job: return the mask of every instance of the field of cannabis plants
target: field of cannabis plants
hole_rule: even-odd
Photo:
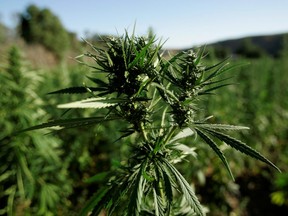
[[[232,58],[228,60],[229,66],[224,59],[203,58],[206,54],[204,49],[181,53],[175,56],[162,58],[160,45],[155,46],[153,37],[147,40],[126,35],[122,38],[107,40],[107,52],[92,46],[96,54],[87,53],[88,63],[81,62],[77,65],[63,64],[52,69],[32,69],[20,50],[16,47],[12,47],[7,54],[7,59],[0,63],[0,108],[0,215],[86,215],[90,212],[94,215],[110,213],[121,215],[125,210],[130,215],[204,215],[207,211],[207,215],[280,215],[288,211],[288,147],[286,142],[288,138],[287,122],[288,118],[288,64],[285,52],[278,58],[264,57],[256,59]],[[14,133],[30,127],[34,127],[20,134]],[[230,132],[226,136],[226,130],[238,130]],[[123,75],[116,74],[121,69]],[[99,72],[96,79],[95,70]],[[233,69],[234,65],[242,65]]]

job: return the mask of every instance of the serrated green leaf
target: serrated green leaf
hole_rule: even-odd
[[[107,205],[106,207],[108,211],[108,213],[107,211],[108,216],[113,215],[113,213],[116,209],[117,206],[121,203],[121,199],[127,195],[127,193],[131,188],[131,184],[129,184],[129,178],[130,177],[126,176],[119,181],[119,178],[118,178],[116,183],[113,183],[113,187],[111,189],[110,195],[111,199]],[[98,216],[98,214],[97,214],[94,216]],[[118,183],[121,182],[120,184]]]
[[[218,130],[248,130],[249,128],[250,127],[240,126],[233,125],[221,124],[215,124],[199,123],[195,123],[196,126],[202,128]]]
[[[97,72],[101,71],[106,73],[104,70],[97,66],[95,66],[91,65],[79,60],[76,60],[79,64],[84,65],[97,71]],[[87,54],[83,54],[86,56],[87,56]]]
[[[203,211],[203,209],[198,199],[193,190],[189,184],[186,180],[176,168],[164,158],[163,159],[161,158],[162,161],[167,167],[175,177],[181,189],[186,200],[191,207],[198,215],[203,216],[205,215]]]
[[[83,100],[74,102],[63,104],[58,105],[57,107],[66,109],[69,108],[92,108],[97,109],[104,108],[108,107],[115,106],[121,101],[121,102],[124,100],[115,99],[97,98],[90,98]]]
[[[87,78],[93,82],[101,87],[107,88],[108,86],[109,85],[100,79],[93,77],[87,76]]]
[[[118,119],[120,119],[120,117],[110,117],[108,118],[104,116],[105,117],[100,116],[102,117],[95,117],[83,118],[65,119],[61,119],[55,120],[45,123],[38,125],[19,131],[17,132],[20,133],[39,129],[50,128],[56,127],[58,129],[67,128],[71,128],[83,126],[86,126],[113,120]]]
[[[218,147],[217,144],[204,133],[200,130],[197,128],[195,128],[195,129],[200,137],[209,145],[222,161],[228,172],[233,181],[235,181],[235,180],[229,165],[226,159],[226,158],[222,152]]]
[[[166,170],[162,170],[162,173],[164,182],[165,190],[164,189],[165,195],[166,197],[168,202],[167,203],[167,215],[169,215],[171,206],[173,201],[173,197],[172,186],[171,181],[168,174],[167,175]]]
[[[155,211],[155,215],[158,216],[165,216],[164,209],[165,211],[165,208],[163,204],[161,196],[158,195],[155,187],[154,185],[153,190],[154,203]]]
[[[61,108],[69,109],[74,108],[92,108],[96,109],[105,108],[118,105],[120,103],[126,102],[128,101],[132,102],[131,99],[119,98],[104,98],[98,97],[100,98],[90,98],[83,100],[59,105],[56,107]],[[139,97],[132,100],[135,101],[146,101],[150,100],[149,98]]]
[[[135,181],[133,181],[133,189],[128,206],[128,215],[132,215],[139,216],[141,209],[142,198],[144,193],[144,188],[146,181],[142,173],[146,166],[146,162],[143,162],[137,173]]]
[[[176,183],[175,185],[174,180],[166,166],[163,162],[157,160],[156,162],[155,160],[155,165],[157,168],[159,175],[158,173],[159,178],[161,175],[161,179],[160,179],[153,184],[159,199],[161,196],[161,206],[164,206],[157,210],[159,211],[160,213],[162,208],[164,210],[165,214],[166,215],[170,215],[170,211],[172,204],[173,200],[173,196],[172,187],[175,186],[176,188]],[[164,182],[164,186],[163,184]],[[162,193],[161,191],[162,189]]]
[[[220,132],[210,129],[204,129],[205,131],[215,137],[229,145],[233,148],[243,153],[261,161],[271,166],[280,172],[281,172],[279,168],[266,158],[258,152],[249,146],[242,142],[234,138]]]
[[[47,93],[50,94],[78,94],[87,93],[91,91],[93,92],[96,91],[102,91],[107,90],[107,88],[95,87],[69,87],[71,88],[67,88],[51,92]]]

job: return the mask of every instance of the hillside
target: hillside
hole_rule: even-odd
[[[235,54],[239,54],[239,52],[251,51],[264,52],[264,53],[269,55],[270,56],[277,57],[282,50],[284,45],[285,37],[287,41],[288,35],[288,33],[284,33],[282,34],[269,35],[259,36],[254,36],[228,40],[221,41],[207,45],[207,47],[212,47],[218,50],[223,50],[230,53]]]

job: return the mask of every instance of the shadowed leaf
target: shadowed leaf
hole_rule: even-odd
[[[69,87],[71,88],[67,88],[55,91],[48,93],[49,94],[79,94],[97,91],[102,91],[107,90],[106,88],[96,87]]]
[[[97,206],[107,194],[109,195],[108,193],[110,188],[108,187],[102,187],[99,191],[94,194],[82,209],[80,213],[80,216],[85,216],[89,215],[89,214],[93,209],[93,213],[97,212],[97,214],[102,210],[103,206],[97,207]]]
[[[88,118],[81,118],[67,119],[63,119],[55,120],[28,128],[20,131],[18,133],[40,129],[56,127],[60,127],[60,129],[65,128],[73,128],[75,127],[86,126],[101,123],[107,121],[116,120],[114,119],[119,119],[119,117],[108,117],[110,118],[102,117],[90,117]]]
[[[271,166],[280,172],[281,172],[279,168],[273,164],[273,163],[263,156],[258,152],[249,146],[242,142],[234,138],[220,132],[210,129],[204,129],[205,131],[215,137],[229,145],[239,151],[243,153],[261,161]]]
[[[176,168],[164,158],[162,159],[161,157],[161,159],[163,162],[175,177],[181,189],[186,200],[192,208],[198,215],[203,216],[205,215],[203,211],[203,209],[197,197],[189,184],[186,180]]]
[[[224,155],[220,149],[218,147],[216,143],[200,130],[196,128],[197,129],[195,129],[200,137],[209,145],[222,161],[228,171],[229,174],[233,181],[235,181],[234,177],[227,161]]]

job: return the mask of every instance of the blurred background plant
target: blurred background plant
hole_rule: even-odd
[[[63,201],[62,196],[67,197],[71,192],[71,186],[64,182],[69,182],[65,165],[61,159],[62,152],[61,147],[61,140],[55,137],[44,136],[40,133],[23,134],[18,136],[11,136],[13,132],[24,128],[40,120],[50,118],[43,108],[44,102],[37,94],[37,89],[44,80],[41,76],[36,74],[26,66],[22,59],[19,49],[15,47],[11,47],[8,56],[8,63],[7,67],[1,69],[1,99],[0,103],[1,109],[0,115],[2,120],[0,124],[1,128],[0,139],[1,137],[1,152],[0,157],[1,163],[0,167],[1,173],[0,177],[1,185],[0,189],[1,209],[1,214],[14,215],[26,215],[27,213],[41,215],[54,215],[57,210],[57,206]]]

